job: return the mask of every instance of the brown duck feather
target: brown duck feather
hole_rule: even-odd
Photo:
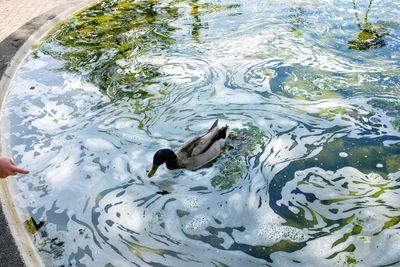
[[[216,120],[206,134],[192,139],[187,142],[178,150],[176,154],[179,161],[178,164],[187,167],[191,169],[196,169],[212,161],[222,153],[225,142],[226,134],[229,126],[225,126],[221,128],[218,127],[218,120]],[[223,142],[219,142],[220,139]]]

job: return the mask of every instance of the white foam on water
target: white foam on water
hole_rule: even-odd
[[[293,227],[285,226],[281,225],[281,221],[277,218],[273,217],[263,224],[256,230],[256,234],[261,237],[269,241],[277,242],[281,240],[286,240],[296,242],[300,242],[305,240],[305,236],[303,232],[299,229]]]
[[[381,183],[385,182],[385,181],[381,175],[377,173],[371,173],[367,174],[367,176],[368,180],[372,183]]]
[[[199,199],[195,196],[189,196],[184,199],[184,205],[189,208],[192,209],[198,208],[200,205]]]
[[[209,223],[209,221],[208,217],[204,214],[201,214],[194,216],[192,220],[191,220],[185,225],[185,229],[190,232],[197,232],[206,228],[206,227]]]

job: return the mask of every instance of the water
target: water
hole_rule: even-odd
[[[104,1],[70,20],[53,32],[24,61],[12,82],[4,105],[2,124],[6,137],[3,143],[10,148],[17,163],[32,173],[15,179],[14,202],[18,208],[28,210],[32,219],[26,221],[40,255],[47,266],[261,266],[387,266],[399,264],[400,219],[399,205],[400,171],[400,63],[400,3],[392,1],[309,1],[216,1],[212,2]],[[146,175],[155,151],[163,147],[177,148],[187,139],[208,129],[216,118],[248,140],[227,153],[213,164],[194,172],[185,170],[169,171],[163,166],[151,180]]]

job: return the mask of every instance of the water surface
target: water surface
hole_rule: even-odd
[[[32,219],[27,221],[34,243],[47,266],[331,266],[394,266],[400,262],[399,204],[400,170],[400,3],[392,1],[234,1],[114,1],[108,0],[94,6],[62,24],[27,56],[13,80],[4,106],[2,124],[6,139],[2,143],[10,148],[17,163],[31,171],[30,175],[17,177],[14,201],[18,208],[28,210]],[[216,118],[247,139],[245,143],[228,152],[213,164],[195,172],[185,170],[169,171],[163,166],[151,180],[146,175],[155,151],[163,147],[177,148],[189,138],[207,130]]]

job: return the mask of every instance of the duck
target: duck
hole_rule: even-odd
[[[224,151],[226,144],[227,132],[229,127],[227,124],[223,127],[219,128],[217,119],[206,133],[200,136],[196,136],[185,143],[175,152],[168,148],[159,149],[153,156],[153,162],[151,170],[147,174],[149,178],[155,174],[159,166],[165,163],[167,168],[170,170],[180,169],[182,168],[194,171],[213,161],[221,155]]]

